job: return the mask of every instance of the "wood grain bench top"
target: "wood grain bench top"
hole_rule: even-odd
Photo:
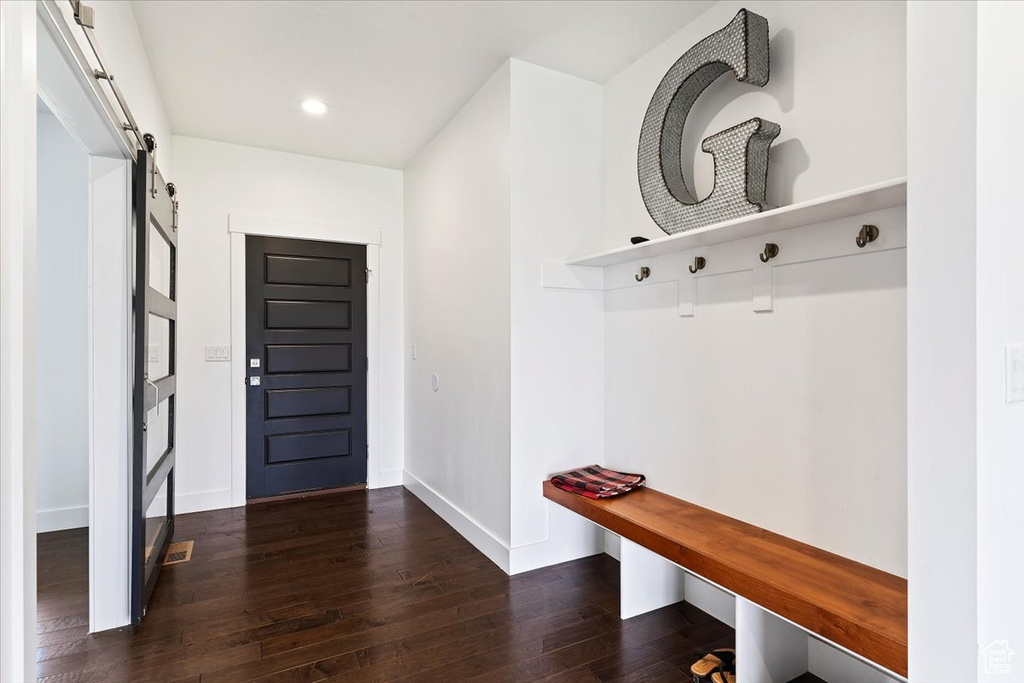
[[[907,673],[907,580],[645,487],[618,498],[594,500],[560,490],[547,480],[544,484],[544,496],[607,529],[666,558],[724,588],[905,677]]]

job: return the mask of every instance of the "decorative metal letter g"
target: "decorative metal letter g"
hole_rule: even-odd
[[[638,154],[638,177],[642,196],[649,213],[664,232],[671,234],[773,208],[765,202],[769,147],[782,128],[777,124],[757,117],[704,139],[702,149],[714,157],[715,178],[714,189],[707,198],[699,201],[682,173],[681,146],[683,127],[691,108],[701,93],[720,76],[731,70],[738,81],[762,87],[770,79],[768,21],[763,17],[742,8],[727,26],[704,39],[685,53],[669,70],[655,91],[642,125]]]

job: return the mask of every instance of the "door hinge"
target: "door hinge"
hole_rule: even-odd
[[[366,267],[365,270],[365,275],[367,284],[368,283],[371,275],[372,271],[370,268]]]
[[[368,356],[366,359],[365,366],[368,371],[369,368],[369,361]]]

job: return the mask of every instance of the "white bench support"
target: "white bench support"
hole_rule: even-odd
[[[806,632],[768,612],[750,601],[736,597],[737,683],[786,683],[808,671],[808,637]]]
[[[686,572],[676,565],[653,552],[622,537],[620,549],[620,613],[622,620],[677,603],[684,599],[684,585]]]
[[[628,619],[684,600],[735,629],[737,656],[737,683],[786,683],[808,671],[831,683],[906,683],[904,679],[835,644],[823,639],[758,605],[714,584],[643,547],[606,529],[604,544],[606,552],[620,561],[620,617]]]

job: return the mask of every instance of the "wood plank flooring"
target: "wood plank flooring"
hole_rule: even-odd
[[[164,568],[142,627],[88,635],[87,536],[85,529],[39,535],[39,680],[47,683],[145,681],[219,682],[374,681],[551,681],[559,683],[606,681],[687,681],[689,665],[711,647],[732,646],[731,628],[684,602],[623,622],[618,615],[618,564],[604,554],[509,578],[411,494],[400,487],[373,491],[359,491],[177,517],[176,540],[196,540],[191,562]]]

